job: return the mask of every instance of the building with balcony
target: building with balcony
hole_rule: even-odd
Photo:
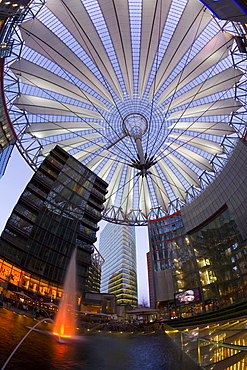
[[[101,213],[106,192],[107,184],[57,145],[45,159],[28,184],[20,197],[9,218],[0,238],[0,276],[3,286],[11,291],[20,289],[36,297],[51,298],[55,299],[61,297],[65,272],[73,250],[77,247],[77,261],[78,291],[80,295],[88,289],[92,291],[93,280],[88,281],[89,269],[92,264],[92,256],[94,251],[93,244],[96,240],[97,224],[101,218]]]

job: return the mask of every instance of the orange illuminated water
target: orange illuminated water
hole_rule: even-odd
[[[75,335],[76,329],[76,255],[77,249],[76,251],[76,247],[72,254],[67,270],[64,282],[63,295],[61,300],[59,306],[57,314],[55,318],[55,323],[54,327],[53,334],[57,335],[61,337],[70,337]]]

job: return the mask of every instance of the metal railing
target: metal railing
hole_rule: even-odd
[[[207,370],[219,370],[226,369],[231,370],[235,369],[242,370],[247,370],[247,319],[245,317],[241,319],[201,326],[199,327],[191,327],[181,330],[166,330],[166,332],[182,349],[185,353],[195,361],[198,365]]]
[[[197,359],[198,365],[202,366],[201,355],[201,343],[204,342],[214,346],[226,348],[231,349],[235,351],[247,351],[247,346],[242,346],[231,344],[224,343],[220,342],[212,341],[205,338],[200,337],[198,338],[197,339]],[[218,362],[211,364],[208,365],[213,367],[215,370],[215,365],[220,362],[221,364],[222,365],[223,365],[223,361],[228,360],[228,362],[232,362],[230,365],[230,366],[235,364],[235,363],[239,361],[239,357],[233,357],[237,354],[235,353],[230,357],[226,357],[226,358]],[[230,358],[234,361],[229,361]],[[243,354],[245,355],[240,357],[243,357],[247,354]]]

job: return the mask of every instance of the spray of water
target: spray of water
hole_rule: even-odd
[[[55,324],[53,332],[54,335],[58,335],[60,337],[70,337],[75,336],[76,330],[76,254],[77,250],[76,247],[72,254],[67,270],[64,283],[63,291],[63,295],[61,300],[59,306],[57,314],[55,318]]]
[[[54,323],[54,321],[52,319],[48,318],[44,318],[37,323],[31,328],[30,329],[18,344],[11,353],[7,360],[6,361],[1,369],[2,370],[4,370],[7,365],[17,350],[23,342],[32,331],[36,329],[37,326],[41,323],[45,321],[50,321]]]

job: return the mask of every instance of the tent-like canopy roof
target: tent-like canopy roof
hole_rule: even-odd
[[[20,93],[13,101],[11,117],[18,123],[17,115],[23,113],[27,123],[23,131],[23,118],[19,130],[21,150],[33,167],[37,166],[55,145],[59,145],[109,183],[107,198],[105,204],[104,217],[109,220],[137,225],[145,223],[147,219],[160,216],[176,210],[200,192],[206,182],[214,178],[217,169],[213,162],[216,157],[226,159],[228,154],[223,144],[226,137],[237,138],[236,129],[231,124],[233,115],[242,110],[242,103],[237,99],[235,86],[243,80],[243,71],[234,65],[231,51],[235,46],[233,34],[226,32],[199,0],[48,0],[33,19],[26,18],[19,28],[19,34],[23,42],[20,58],[10,64],[10,72],[18,78]],[[29,149],[34,144],[37,153],[31,158]]]

